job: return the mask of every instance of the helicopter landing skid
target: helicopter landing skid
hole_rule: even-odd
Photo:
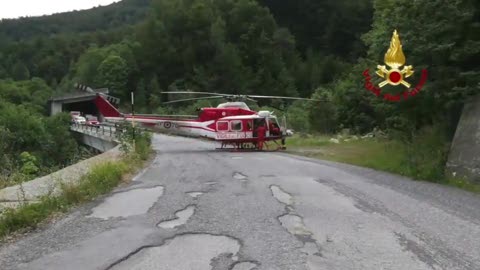
[[[239,153],[246,152],[244,153],[251,152],[276,152],[285,150],[287,149],[277,148],[279,149],[269,150],[249,149],[244,149],[226,148],[216,148],[215,150],[219,151],[220,152],[234,152]]]
[[[277,146],[276,148],[272,149],[270,149],[269,145],[266,141],[264,144],[264,149],[258,149],[257,145],[256,144],[248,143],[244,144],[234,143],[222,143],[221,147],[215,149],[218,150],[228,152],[275,152],[279,151],[286,150],[286,147],[284,145],[280,145],[277,141],[273,141]],[[232,147],[227,147],[227,146],[231,146]]]

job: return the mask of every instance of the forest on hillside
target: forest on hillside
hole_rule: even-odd
[[[190,113],[194,108],[214,104],[207,101],[185,104],[180,107],[163,107],[164,96],[159,93],[166,90],[189,90],[242,94],[275,95],[319,98],[325,103],[267,101],[258,106],[282,108],[296,131],[331,133],[347,128],[356,133],[365,133],[377,128],[408,142],[426,130],[435,135],[441,143],[448,143],[452,136],[463,104],[473,95],[480,93],[480,2],[475,0],[442,1],[370,0],[150,0],[126,0],[109,6],[84,11],[34,18],[0,21],[0,96],[0,137],[18,141],[22,143],[0,143],[2,153],[0,169],[8,174],[23,166],[22,153],[27,152],[35,161],[36,166],[64,164],[77,153],[71,145],[61,146],[71,150],[55,150],[62,156],[54,157],[43,147],[56,137],[46,125],[54,126],[63,132],[61,119],[41,118],[48,96],[71,90],[74,82],[96,87],[107,87],[126,104],[131,90],[135,92],[137,105],[145,113]],[[401,102],[387,102],[364,89],[363,70],[370,69],[372,75],[378,65],[383,63],[394,29],[398,30],[408,64],[413,65],[415,72],[409,81],[417,83],[422,69],[428,69],[428,80],[420,94]],[[35,129],[44,129],[43,141],[32,139]],[[393,87],[386,86],[384,91],[396,91]],[[33,122],[17,120],[20,116]]]

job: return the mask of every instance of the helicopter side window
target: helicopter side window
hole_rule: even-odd
[[[238,121],[232,121],[231,124],[231,130],[234,131],[242,131],[242,122],[237,120]]]
[[[217,130],[220,131],[228,131],[229,129],[229,125],[227,121],[218,121],[217,124]]]

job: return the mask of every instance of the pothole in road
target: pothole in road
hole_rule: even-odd
[[[205,234],[189,234],[177,236],[163,245],[158,247],[152,247],[144,248],[111,268],[115,270],[169,270],[173,269],[178,270],[189,270],[193,269],[204,270],[211,270],[211,260],[225,253],[229,253],[236,255],[240,249],[240,244],[236,239],[226,236],[220,236]]]
[[[321,257],[322,257],[321,248],[318,244],[313,238],[311,232],[307,230],[306,226],[304,224],[303,219],[299,216],[290,214],[286,214],[278,218],[284,228],[291,234],[304,243],[303,251],[307,256],[307,263],[310,269],[320,269],[318,264]]]
[[[114,217],[125,217],[147,213],[148,209],[163,195],[164,187],[160,186],[151,188],[137,189],[117,193],[108,198],[100,205],[92,209],[92,214],[87,217],[92,217],[106,219]]]
[[[239,172],[235,172],[233,175],[233,178],[239,180],[247,180],[247,176]]]
[[[279,187],[274,185],[273,184],[270,188],[274,197],[279,201],[287,205],[291,205],[293,203],[293,199],[291,195],[284,191]]]
[[[289,232],[291,234],[298,237],[303,238],[311,236],[311,234],[306,228],[301,217],[296,215],[288,214],[281,216],[278,218],[284,228],[286,228]]]
[[[194,198],[196,198],[204,194],[204,192],[187,192],[188,195]]]
[[[194,205],[190,205],[184,209],[176,212],[175,215],[177,218],[175,219],[162,222],[157,225],[158,227],[166,229],[171,229],[181,225],[185,224],[188,220],[194,213],[195,211],[195,207]]]
[[[235,264],[235,266],[231,269],[234,270],[251,270],[257,266],[257,264],[249,262],[242,262]]]

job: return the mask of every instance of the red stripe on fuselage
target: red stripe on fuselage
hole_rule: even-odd
[[[177,127],[182,128],[187,128],[202,129],[208,131],[215,132],[215,130],[204,127],[198,126],[190,126],[180,125]]]
[[[151,120],[170,121],[174,121],[191,122],[202,122],[198,119],[185,119],[169,118],[153,117],[155,116],[150,117],[144,116],[138,116],[126,115],[124,116],[128,119],[142,120],[143,119],[147,120]]]

